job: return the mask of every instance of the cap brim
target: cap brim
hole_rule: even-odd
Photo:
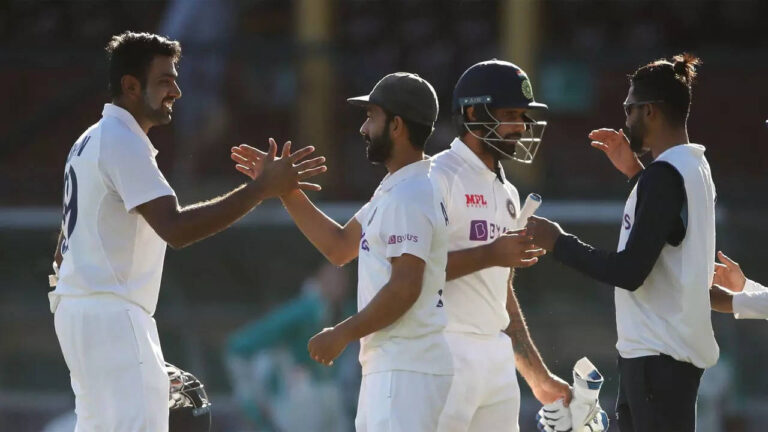
[[[365,96],[360,96],[347,99],[347,102],[353,105],[360,106],[366,106],[372,103],[369,100],[369,95],[363,95]]]

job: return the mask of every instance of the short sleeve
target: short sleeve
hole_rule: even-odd
[[[383,210],[379,235],[386,246],[385,254],[388,259],[406,254],[411,254],[427,262],[430,253],[433,231],[433,222],[425,202],[404,201],[390,202]]]
[[[147,144],[138,139],[129,139],[118,142],[103,142],[99,163],[103,173],[123,201],[126,211],[130,212],[138,206],[161,196],[173,196],[175,193],[159,169],[151,149]]]
[[[370,201],[369,201],[354,214],[354,219],[362,226],[364,226],[363,221],[368,210],[370,206]]]

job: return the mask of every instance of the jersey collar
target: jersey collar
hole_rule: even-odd
[[[112,117],[116,118],[125,124],[133,133],[142,138],[151,150],[153,156],[157,156],[158,151],[152,144],[145,132],[141,128],[133,116],[126,110],[116,105],[107,102],[104,106],[102,114],[103,117]]]
[[[377,190],[377,193],[384,192],[388,192],[396,185],[409,178],[419,175],[427,175],[430,171],[431,159],[425,159],[420,161],[414,162],[401,168],[395,172],[386,175]]]
[[[476,171],[490,180],[497,179],[503,183],[504,183],[504,171],[500,164],[499,164],[496,172],[489,170],[485,163],[458,137],[450,144],[450,151],[454,153],[458,156],[469,166]]]

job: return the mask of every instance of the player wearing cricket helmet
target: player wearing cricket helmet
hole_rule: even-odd
[[[446,334],[455,364],[454,380],[437,430],[441,432],[517,430],[520,397],[515,364],[530,385],[536,397],[544,404],[571,397],[568,385],[548,371],[530,337],[512,287],[512,268],[532,266],[543,251],[534,247],[530,237],[518,229],[525,226],[517,190],[505,177],[499,159],[514,159],[528,164],[535,155],[545,123],[531,120],[527,111],[546,109],[546,105],[534,102],[529,79],[521,69],[509,62],[490,60],[473,65],[459,79],[453,94],[453,110],[457,134],[449,149],[432,157],[432,177],[440,184],[451,223],[448,228],[449,248],[445,302],[448,321]]]
[[[452,113],[459,137],[467,132],[484,143],[489,152],[497,159],[512,159],[525,163],[531,163],[536,155],[546,125],[546,121],[536,121],[529,116],[528,112],[541,112],[549,110],[547,105],[535,101],[530,80],[524,71],[517,66],[509,62],[494,59],[475,64],[464,72],[456,84],[453,94]],[[493,111],[502,107],[506,109],[516,109],[521,110],[519,118],[506,118]],[[505,133],[500,127],[507,125],[516,125],[518,130]]]

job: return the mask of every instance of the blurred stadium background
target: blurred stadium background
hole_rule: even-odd
[[[55,431],[50,420],[72,410],[74,403],[48,306],[46,282],[59,225],[63,165],[70,147],[81,131],[99,119],[107,84],[103,48],[111,35],[127,30],[156,32],[180,40],[184,49],[179,71],[183,97],[175,107],[173,124],[150,131],[161,167],[184,204],[225,192],[245,180],[230,164],[229,147],[244,142],[264,148],[268,137],[316,146],[328,159],[329,172],[322,177],[323,191],[312,196],[340,220],[345,220],[368,198],[385,171],[368,165],[358,131],[364,114],[344,102],[346,97],[366,93],[383,74],[401,70],[418,73],[435,85],[442,107],[439,124],[427,147],[430,155],[446,148],[454,133],[448,120],[451,90],[462,71],[477,61],[495,57],[518,63],[531,75],[536,99],[550,105],[549,125],[533,166],[510,165],[506,172],[523,195],[538,191],[545,199],[539,214],[557,219],[565,228],[604,248],[614,248],[627,183],[599,152],[589,147],[588,131],[601,127],[621,128],[628,73],[645,62],[688,50],[703,58],[689,122],[690,139],[706,145],[718,192],[718,247],[740,262],[750,278],[768,282],[765,260],[768,168],[768,66],[767,1],[583,1],[531,0],[445,1],[423,0],[293,0],[52,1],[7,0],[0,2],[0,314],[0,431]],[[206,383],[214,405],[214,431],[291,430],[276,413],[282,409],[299,418],[321,397],[280,408],[251,407],[232,385],[266,388],[268,398],[296,385],[296,371],[308,370],[304,383],[331,382],[343,396],[341,411],[353,416],[357,393],[354,360],[338,365],[332,375],[300,364],[308,359],[288,359],[289,371],[280,372],[281,344],[268,340],[245,366],[256,378],[232,377],[227,338],[246,323],[266,317],[301,294],[301,286],[323,260],[295,228],[277,203],[265,203],[230,230],[180,251],[168,250],[157,318],[166,359],[194,373]],[[615,327],[612,291],[545,258],[538,266],[519,272],[516,289],[533,336],[551,370],[570,381],[571,366],[587,354],[608,379],[600,399],[611,415],[616,391]],[[712,314],[722,362],[704,375],[699,405],[701,431],[763,431],[768,420],[768,324],[762,321],[735,321],[732,316]],[[537,403],[524,384],[520,430],[533,431]],[[304,344],[304,334],[275,324],[264,331],[292,344]]]

